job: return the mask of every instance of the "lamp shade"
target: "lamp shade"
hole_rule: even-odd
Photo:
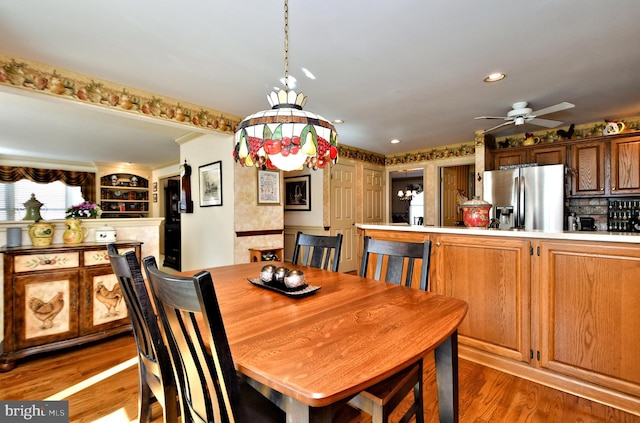
[[[337,134],[334,126],[321,116],[301,110],[307,100],[304,95],[291,90],[282,90],[273,92],[267,97],[273,109],[255,113],[245,118],[238,126],[235,137],[234,159],[243,166],[253,166],[287,171],[300,169],[304,166],[315,170],[335,163],[338,155],[337,144]]]

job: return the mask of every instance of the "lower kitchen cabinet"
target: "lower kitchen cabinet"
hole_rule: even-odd
[[[461,299],[468,303],[468,313],[458,330],[460,357],[529,379],[551,387],[618,408],[640,416],[640,265],[640,250],[637,243],[588,241],[517,235],[510,231],[506,237],[492,231],[481,234],[438,233],[435,228],[427,232],[372,229],[359,229],[361,235],[369,235],[381,239],[409,239],[416,241],[431,239],[432,245],[430,280],[431,291]]]
[[[126,307],[118,282],[111,268],[105,243],[87,243],[75,245],[53,245],[45,248],[23,247],[4,249],[4,337],[0,359],[0,371],[8,371],[15,367],[16,360],[30,355],[59,349],[99,339],[129,330],[131,326]],[[140,242],[117,242],[119,252],[134,251],[140,259]]]
[[[531,288],[530,251],[531,241],[512,238],[478,237],[459,235],[439,235],[433,239],[432,269],[435,273],[439,293],[461,299],[467,302],[469,306],[467,316],[458,330],[460,344],[511,359],[528,363],[530,358],[530,294]]]
[[[627,410],[637,409],[640,405],[640,301],[640,251],[635,244],[624,244],[450,235],[440,235],[435,238],[434,264],[441,293],[465,300],[469,305],[468,315],[459,329],[461,355],[503,370],[523,375],[546,384]]]
[[[640,397],[640,252],[638,246],[581,242],[561,242],[541,241],[540,246],[540,301],[537,312],[539,325],[540,367],[629,394]]]

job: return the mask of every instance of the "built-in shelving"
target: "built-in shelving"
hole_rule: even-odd
[[[110,218],[125,217],[148,217],[149,213],[149,182],[146,178],[130,173],[114,173],[103,176],[100,180],[100,205],[103,212],[102,217]]]

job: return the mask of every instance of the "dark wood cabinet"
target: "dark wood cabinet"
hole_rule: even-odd
[[[131,326],[118,281],[112,271],[108,256],[106,243],[84,243],[76,245],[54,245],[39,248],[30,246],[2,249],[4,260],[4,341],[0,355],[0,371],[8,371],[15,367],[16,360],[34,354],[56,350],[103,338],[129,330]],[[117,245],[120,252],[135,251],[139,259],[141,252],[141,243],[136,241],[118,241]]]
[[[164,237],[164,257],[163,266],[172,268],[177,270],[181,270],[181,239],[180,216],[180,180],[168,180],[165,190],[165,214]]]

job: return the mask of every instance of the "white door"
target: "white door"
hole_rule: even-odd
[[[385,213],[384,208],[384,172],[376,169],[370,169],[364,168],[363,195],[363,223],[372,224],[379,224],[383,223],[383,217]]]
[[[331,167],[331,181],[330,186],[331,194],[331,208],[330,212],[331,230],[331,235],[335,235],[339,233],[343,235],[343,241],[339,271],[344,272],[355,271],[357,266],[356,259],[356,252],[355,203],[356,199],[355,190],[355,185],[356,169],[354,165],[342,164],[337,164]]]

